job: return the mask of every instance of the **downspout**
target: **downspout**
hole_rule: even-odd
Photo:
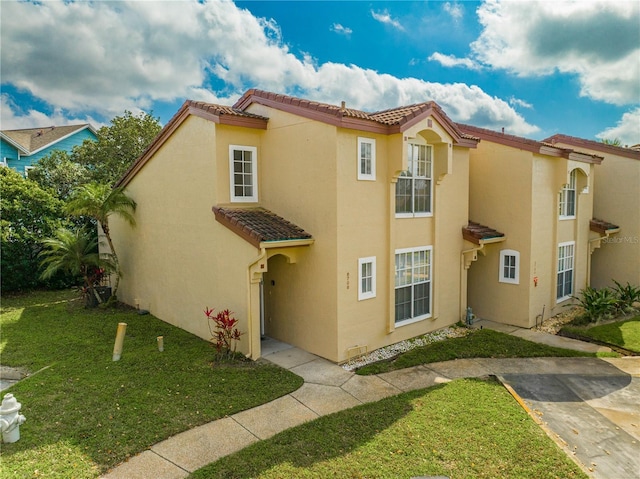
[[[466,311],[466,298],[468,287],[468,276],[466,282],[464,279],[465,272],[469,269],[471,262],[477,260],[477,253],[483,251],[485,244],[483,241],[479,246],[470,249],[464,250],[461,253],[460,285],[459,312],[461,321],[465,321]],[[473,254],[472,259],[468,262],[469,266],[467,266],[467,262],[465,256],[469,254]]]

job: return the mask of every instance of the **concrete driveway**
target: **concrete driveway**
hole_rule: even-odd
[[[511,387],[529,408],[533,416],[537,417],[561,446],[585,465],[593,477],[600,479],[640,479],[640,358],[601,359],[581,358],[539,358],[531,361],[530,371],[522,371],[522,360],[518,360],[519,367],[511,372],[507,364],[498,375],[504,383]]]

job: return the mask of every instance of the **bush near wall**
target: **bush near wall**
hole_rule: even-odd
[[[608,319],[637,312],[640,301],[640,287],[629,284],[623,285],[614,280],[616,287],[597,289],[588,287],[580,291],[579,295],[574,297],[578,302],[584,311],[580,319],[586,322],[596,322],[603,319]]]

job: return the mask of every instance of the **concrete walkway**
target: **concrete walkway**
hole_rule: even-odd
[[[296,391],[270,402],[179,434],[159,443],[111,470],[103,479],[178,479],[216,460],[287,429],[328,414],[404,392],[427,387],[465,377],[497,376],[528,411],[567,452],[577,458],[595,478],[630,477],[628,471],[640,472],[639,437],[640,417],[637,400],[640,393],[640,358],[606,359],[582,358],[466,359],[423,365],[373,376],[359,376],[315,355],[281,343],[272,341],[263,345],[263,358],[304,378],[304,385]],[[594,351],[601,347],[542,333],[515,329],[509,333],[547,344],[562,340],[562,347]],[[548,382],[566,387],[566,378],[571,378],[570,402],[587,406],[577,408],[565,402],[566,396],[555,395],[549,390]],[[565,418],[578,410],[582,415],[562,427]],[[480,322],[475,326],[499,329],[504,327],[496,323]],[[564,406],[565,410],[554,414],[554,404]],[[596,377],[595,382],[580,380],[584,375]],[[590,445],[582,445],[581,440],[586,440]],[[604,442],[598,439],[605,432]]]

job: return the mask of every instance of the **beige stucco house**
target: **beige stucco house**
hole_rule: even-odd
[[[528,139],[466,125],[458,125],[462,132],[480,139],[477,149],[470,150],[470,219],[493,226],[504,234],[503,241],[485,246],[477,260],[470,267],[468,275],[468,303],[478,317],[528,328],[560,312],[573,301],[572,297],[589,284],[592,275],[591,256],[597,238],[613,238],[619,230],[617,226],[606,221],[594,221],[594,178],[603,159],[600,153],[576,151],[572,148]],[[608,213],[604,211],[599,220],[610,220]]]
[[[598,170],[595,178],[593,214],[595,218],[604,218],[620,227],[618,235],[592,240],[591,286],[595,288],[614,286],[613,280],[623,284],[640,285],[640,150],[611,145],[564,135],[555,135],[545,140],[559,147],[576,148],[588,153],[603,156],[604,160]]]
[[[135,229],[113,219],[112,232],[123,270],[118,299],[205,338],[211,337],[203,311],[205,307],[234,310],[243,333],[240,349],[252,359],[260,356],[263,335],[280,340],[340,363],[352,356],[450,325],[465,317],[468,266],[485,244],[500,240],[499,232],[469,222],[469,154],[479,143],[475,135],[462,132],[433,101],[374,113],[250,89],[233,107],[187,101],[119,183],[138,204]],[[584,154],[577,160],[540,161],[556,180],[553,187],[559,189],[573,169],[579,170],[578,188],[586,187],[596,158]],[[538,234],[554,234],[552,244],[562,241],[586,242],[583,220],[592,213],[589,193],[580,196],[578,228],[556,221]],[[533,256],[539,236],[527,239],[502,217],[501,224],[523,256]],[[554,282],[551,263],[536,270],[546,288]],[[474,220],[494,222],[493,212],[479,214]],[[529,282],[530,266],[522,267],[522,284]],[[538,312],[532,301],[526,311]],[[549,197],[546,207],[555,209]]]

